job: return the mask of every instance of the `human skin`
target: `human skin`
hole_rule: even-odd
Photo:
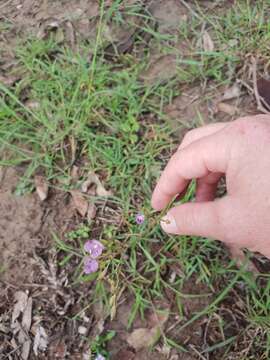
[[[196,179],[196,201],[179,205],[170,209],[167,214],[161,221],[161,226],[165,232],[173,234],[202,236],[220,240],[227,244],[232,248],[246,248],[260,253],[270,258],[270,115],[258,115],[251,117],[245,117],[229,123],[220,123],[212,124],[192,130],[187,133],[175,154],[171,157],[156,186],[152,196],[152,205],[154,209],[159,211],[165,208],[176,195],[183,193],[192,179]],[[221,198],[216,198],[217,185],[222,175],[226,177],[227,195]]]

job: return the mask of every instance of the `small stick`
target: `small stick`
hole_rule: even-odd
[[[254,90],[248,83],[241,79],[237,79],[237,82],[244,86],[247,90],[251,93],[255,95]],[[264,113],[269,114],[269,110],[268,112],[265,108],[259,108],[259,107],[258,105],[258,110],[262,111]],[[261,101],[265,104],[265,106],[269,107],[266,103],[262,97],[260,97]]]
[[[190,11],[192,15],[201,20],[201,17],[193,10],[189,4],[187,4],[185,0],[179,0],[179,2],[183,5]]]
[[[10,354],[11,355],[16,352],[17,352],[18,349],[22,347],[22,344],[19,345],[7,354],[5,355],[3,359],[10,358]]]
[[[206,358],[200,353],[199,352],[195,347],[195,346],[190,344],[189,347],[195,354],[199,356],[199,358],[203,360],[207,360],[207,358]]]

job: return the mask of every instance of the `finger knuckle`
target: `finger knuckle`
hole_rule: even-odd
[[[195,131],[195,129],[191,129],[193,130],[188,131],[184,136],[182,143],[184,145],[190,143],[192,141]]]

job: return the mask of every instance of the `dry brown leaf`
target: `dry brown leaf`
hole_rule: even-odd
[[[91,6],[87,6],[87,17],[89,18],[93,18],[99,15],[99,5],[97,1],[95,2],[91,2]]]
[[[87,177],[87,180],[83,182],[81,186],[81,190],[83,193],[87,193],[89,188],[92,183]]]
[[[88,208],[88,202],[83,194],[78,190],[71,190],[70,193],[72,197],[74,205],[79,214],[83,217],[87,214]]]
[[[87,193],[88,190],[91,185],[96,185],[96,193],[98,196],[105,197],[111,196],[112,194],[111,192],[106,190],[102,184],[98,177],[95,173],[91,171],[88,175],[87,180],[82,184],[81,189],[83,193]]]
[[[42,326],[39,325],[36,332],[34,340],[33,350],[36,356],[38,356],[38,352],[39,350],[42,352],[46,350],[48,345],[48,336],[45,330]]]
[[[234,85],[230,87],[225,91],[223,97],[222,95],[222,100],[231,100],[231,99],[239,97],[241,94],[241,89],[239,85],[240,84],[235,83]]]
[[[134,44],[134,38],[138,30],[142,24],[142,18],[135,16],[130,16],[127,22],[119,26],[119,24],[112,24],[112,23],[108,25],[103,27],[103,38],[106,39],[109,45],[105,47],[105,54],[106,58],[111,58],[117,55],[125,53],[131,50]],[[132,27],[131,25],[132,22]]]
[[[14,337],[18,335],[18,340],[21,345],[21,353],[20,355],[23,360],[27,360],[30,353],[31,341],[29,337],[28,332],[30,329],[32,321],[32,298],[22,291],[17,291],[14,296],[16,303],[13,310],[12,317],[11,327],[13,330]],[[22,320],[21,325],[18,320],[22,313]]]
[[[183,136],[184,132],[183,129],[188,129],[192,127],[196,124],[200,124],[203,125],[207,123],[209,116],[209,110],[207,102],[203,99],[203,90],[198,86],[194,86],[185,91],[180,95],[172,99],[172,102],[164,108],[164,113],[166,113],[167,118],[171,125],[177,135]]]
[[[214,50],[214,44],[212,39],[209,33],[205,30],[203,34],[202,39],[203,47],[204,51],[209,52],[213,52]]]
[[[21,357],[23,360],[27,360],[29,357],[31,346],[31,340],[27,339],[25,339],[24,341],[23,339],[22,346]]]
[[[32,321],[32,298],[30,297],[29,296],[26,307],[23,313],[22,322],[22,326],[24,330],[28,332],[30,330]]]
[[[4,84],[6,86],[11,86],[17,81],[20,79],[19,77],[14,75],[15,76],[10,75],[6,76],[4,76],[0,74],[0,83]]]
[[[146,328],[142,328],[136,329],[127,337],[127,341],[129,345],[137,351],[146,348],[152,347],[159,339],[161,335],[161,332],[159,327],[155,327],[151,329]]]
[[[87,214],[87,218],[89,222],[94,219],[96,215],[97,209],[94,203],[90,202],[88,208]]]
[[[179,28],[180,24],[187,21],[188,15],[188,10],[177,0],[156,0],[151,2],[148,10],[156,21],[158,26],[158,32],[162,34],[171,33],[176,33]]]
[[[66,38],[71,47],[71,48],[73,51],[77,48],[75,47],[76,41],[76,36],[74,28],[72,22],[68,21],[67,21],[65,25],[65,30]]]
[[[221,112],[223,112],[232,116],[236,114],[238,109],[236,108],[238,107],[222,102],[220,102],[217,106],[218,110]]]
[[[15,326],[16,319],[17,320],[21,313],[23,313],[27,305],[28,295],[22,291],[19,291],[14,294],[14,298],[16,302],[13,309],[11,324],[11,328]]]
[[[155,83],[156,82],[163,82],[168,81],[172,78],[177,74],[177,65],[176,56],[172,55],[164,55],[150,63],[148,69],[141,74],[141,78],[145,83],[150,85]]]
[[[61,338],[63,339],[57,340],[54,342],[50,343],[49,352],[50,358],[55,359],[65,359],[67,354],[67,346],[64,339],[65,338]]]
[[[33,100],[29,100],[25,102],[25,107],[26,105],[29,109],[33,110],[36,110],[40,108],[40,103],[37,101]]]
[[[127,340],[128,344],[132,347],[137,351],[146,348],[152,347],[159,339],[162,333],[162,329],[167,321],[169,316],[169,312],[170,311],[166,310],[161,313],[154,313],[151,321],[154,326],[150,328],[143,328],[135,329],[132,333],[128,335]]]
[[[36,175],[34,179],[36,190],[37,193],[41,201],[45,201],[48,196],[48,194],[49,188],[45,178],[43,176],[37,175]]]

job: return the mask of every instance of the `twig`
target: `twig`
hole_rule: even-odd
[[[255,331],[255,333],[252,340],[249,344],[247,348],[243,350],[244,351],[240,353],[243,353],[245,357],[247,356],[254,342],[254,341],[256,338],[259,331],[258,327]]]
[[[1,280],[0,279],[0,283],[1,283],[12,288],[16,289],[20,289],[22,287],[42,288],[50,288],[54,289],[56,288],[52,285],[48,284],[43,284],[29,283],[25,283],[18,285],[12,284],[12,283]]]
[[[244,86],[249,92],[250,90],[250,93],[255,95],[254,87],[253,89],[248,83],[241,79],[237,79],[237,82]],[[268,111],[261,105],[261,108],[259,108],[259,105],[257,108],[264,113],[269,114],[270,112]],[[269,106],[261,96],[260,97],[261,102],[263,102],[269,109]]]
[[[236,82],[242,85],[249,91],[252,93],[254,93],[254,90],[253,89],[248,83],[241,79],[237,79]]]
[[[179,2],[189,10],[193,16],[201,20],[201,17],[193,10],[189,4],[187,4],[185,0],[179,0]]]
[[[270,108],[266,101],[261,97],[258,91],[257,80],[257,61],[253,56],[252,59],[252,71],[253,85],[253,89],[257,105],[258,110],[259,110],[267,114],[269,114],[270,112]]]
[[[16,352],[17,352],[18,349],[22,347],[22,344],[19,345],[7,354],[5,355],[3,359],[9,358],[10,356],[11,355]]]
[[[189,347],[192,351],[196,353],[196,355],[198,355],[200,359],[204,360],[208,360],[200,353],[199,352],[195,347],[194,345],[190,344]]]
[[[166,332],[169,333],[170,332],[178,326],[178,325],[185,319],[181,318],[178,320],[167,329]]]
[[[203,337],[204,345],[207,345],[207,335],[209,326],[212,320],[212,316],[211,314],[206,324],[206,327],[205,328]]]

